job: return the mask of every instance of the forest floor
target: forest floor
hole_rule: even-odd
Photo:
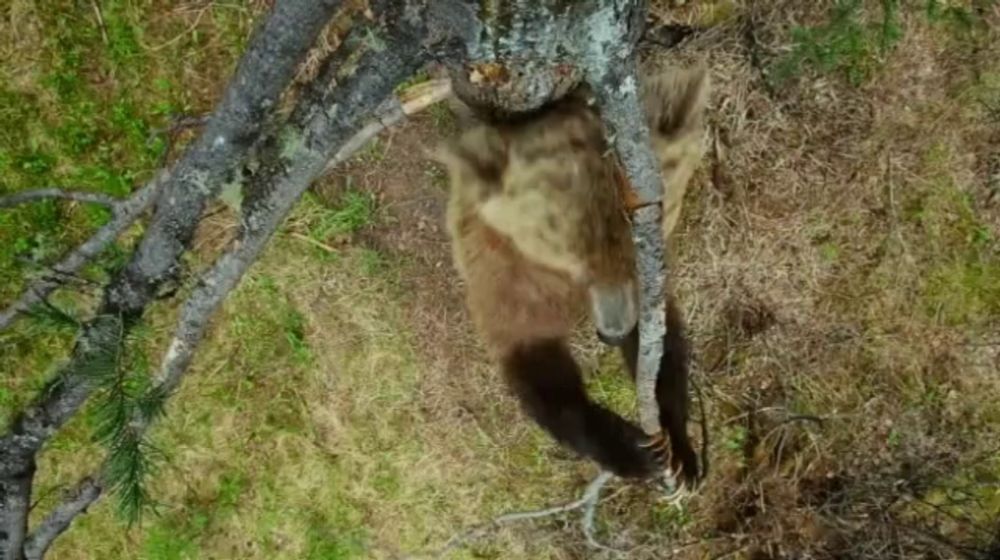
[[[988,1],[757,1],[693,1],[675,10],[653,3],[662,20],[708,28],[668,56],[707,58],[713,75],[708,154],[688,193],[671,260],[672,285],[679,295],[694,346],[694,433],[700,433],[699,402],[705,407],[711,469],[703,490],[679,506],[662,503],[650,489],[613,483],[599,509],[599,539],[637,559],[894,559],[995,558],[1000,552],[1000,55],[1000,8]],[[51,552],[52,559],[300,558],[304,559],[395,558],[438,550],[454,533],[502,514],[575,500],[597,469],[561,450],[521,415],[470,329],[442,221],[448,183],[425,151],[457,131],[456,119],[441,105],[385,133],[347,164],[316,184],[227,303],[151,440],[161,455],[149,486],[157,510],[130,529],[116,516],[114,498],[103,499],[76,523]],[[60,184],[122,196],[161,165],[170,115],[210,112],[264,2],[102,0],[98,2],[6,0],[0,4],[0,192]],[[101,210],[53,202],[0,211],[0,303],[11,300],[30,277],[108,218]],[[23,319],[0,336],[0,423],[35,393],[72,344],[72,331],[41,317]],[[448,558],[612,558],[588,547],[574,515],[501,527],[449,553]],[[82,414],[41,454],[35,520],[57,501],[60,490],[97,466],[104,452],[92,439],[93,414]],[[614,352],[600,347],[583,329],[574,345],[594,397],[633,416],[634,393]],[[175,300],[164,300],[136,335],[134,368],[155,364],[173,325]],[[189,265],[197,271],[233,232],[222,205],[201,227]],[[138,230],[95,262],[76,287],[86,295],[122,261]],[[71,313],[85,314],[92,299],[65,293],[52,301]]]

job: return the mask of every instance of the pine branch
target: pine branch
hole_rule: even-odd
[[[64,284],[66,279],[73,278],[76,273],[123,233],[123,231],[134,223],[152,203],[163,182],[163,177],[158,177],[136,191],[128,198],[113,202],[110,206],[113,212],[113,219],[103,226],[87,240],[51,267],[52,276],[47,275],[28,286],[19,298],[0,311],[0,330],[7,328],[19,314],[27,311],[37,304],[45,301],[49,294]]]
[[[138,522],[148,501],[145,481],[154,464],[153,451],[145,439],[145,420],[162,412],[162,402],[157,391],[149,387],[149,377],[146,373],[144,355],[140,347],[134,356],[122,356],[114,371],[107,372],[98,379],[100,395],[95,409],[97,424],[94,435],[97,440],[108,448],[108,455],[104,465],[105,475],[101,477],[102,483],[110,488],[118,499],[118,512],[131,524]],[[140,346],[131,342],[125,347],[132,348]]]
[[[186,250],[207,200],[218,192],[221,185],[247,153],[259,135],[261,124],[293,77],[298,65],[340,3],[336,0],[285,0],[278,2],[254,36],[223,97],[198,140],[191,146],[166,179],[151,224],[125,269],[115,277],[106,292],[96,317],[83,327],[72,356],[43,391],[15,419],[9,431],[0,438],[0,555],[13,559],[22,557],[27,511],[18,504],[29,498],[35,456],[45,442],[77,411],[95,387],[84,371],[108,344],[120,345],[123,333],[153,299],[159,286],[177,273],[180,255]]]
[[[59,188],[44,188],[19,192],[6,196],[0,197],[0,208],[8,208],[35,201],[55,198],[79,202],[97,204],[114,209],[119,203],[119,199],[100,193],[80,191],[72,191]]]
[[[196,288],[183,306],[175,335],[168,347],[153,385],[145,394],[145,407],[141,401],[130,421],[108,420],[108,426],[127,425],[132,441],[140,442],[154,419],[162,412],[165,401],[178,386],[215,311],[252,264],[314,178],[328,169],[327,163],[338,163],[347,159],[382,130],[442,99],[451,92],[447,81],[437,81],[419,85],[401,95],[404,101],[391,96],[395,85],[411,76],[427,59],[420,45],[421,29],[396,27],[386,32],[386,45],[381,49],[368,51],[358,60],[352,74],[333,80],[333,74],[340,72],[342,59],[352,53],[332,57],[315,83],[337,85],[314,91],[293,115],[292,121],[276,136],[305,138],[291,154],[280,146],[270,156],[283,159],[285,164],[265,166],[274,171],[254,181],[263,191],[253,203],[245,207],[239,239],[203,274]],[[102,480],[105,486],[116,477],[110,456],[99,473],[81,481],[80,488],[89,480]],[[322,107],[345,106],[344,114],[330,117]],[[71,516],[60,528],[44,537],[50,542],[69,526]],[[88,504],[74,509],[77,515],[100,496],[98,492],[90,495]],[[372,113],[376,115],[371,123],[357,130],[363,118]],[[72,500],[56,509],[70,511]],[[340,141],[353,131],[358,130],[348,140]]]

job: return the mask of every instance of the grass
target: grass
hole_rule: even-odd
[[[758,82],[743,50],[740,2],[697,2],[661,13],[717,25],[707,44],[694,41],[685,48],[710,53],[716,80],[712,119],[725,158],[703,165],[685,207],[671,279],[685,312],[694,349],[695,377],[707,405],[712,470],[704,490],[681,507],[670,506],[643,489],[616,485],[600,508],[601,537],[642,560],[676,549],[675,558],[774,558],[774,550],[803,557],[883,558],[947,557],[913,534],[921,531],[963,546],[987,548],[1000,513],[996,449],[1000,397],[995,382],[1000,305],[999,217],[989,201],[982,163],[995,149],[992,107],[1000,96],[995,35],[972,3],[824,2],[826,10],[764,3],[755,15],[764,66],[785,77],[780,101]],[[455,125],[448,112],[438,109],[380,138],[319,187],[333,196],[308,194],[225,306],[150,442],[162,454],[148,490],[157,507],[130,529],[104,498],[57,543],[53,558],[392,558],[440,546],[457,530],[503,513],[557,504],[573,498],[596,470],[570,457],[521,416],[470,331],[439,218],[448,185],[420,151]],[[89,5],[58,0],[41,7],[15,0],[0,26],[0,193],[55,183],[122,196],[159,166],[166,139],[149,136],[173,114],[208,111],[246,40],[254,12],[232,3],[164,6],[150,2],[102,0],[103,30]],[[28,278],[108,219],[101,209],[48,201],[0,213],[0,302],[14,297]],[[73,327],[48,309],[0,335],[0,414],[4,421],[37,391],[71,346]],[[454,553],[449,558],[592,558],[571,519],[507,527]],[[41,457],[35,520],[55,504],[61,489],[100,464],[105,452],[95,440],[94,404],[54,439]],[[584,330],[574,343],[592,396],[624,414],[634,415],[634,392],[615,352],[601,349]],[[162,301],[152,310],[130,355],[137,375],[157,362],[175,321],[176,301]],[[56,295],[51,303],[70,317],[85,317],[95,298],[85,286]],[[97,282],[122,263],[136,230],[83,274]]]
[[[774,63],[770,72],[770,78],[779,85],[810,68],[823,72],[841,72],[851,84],[858,85],[870,76],[879,63],[899,41],[902,31],[898,20],[900,7],[898,0],[881,0],[877,15],[871,17],[862,0],[838,0],[830,11],[828,21],[816,26],[798,26],[791,29],[792,45],[790,51]]]
[[[919,14],[930,24],[947,28],[953,40],[968,45],[972,37],[982,36],[984,26],[989,27],[981,15],[990,2],[951,3],[938,0],[927,0],[923,3],[894,0],[880,0],[876,2],[861,0],[836,0],[830,8],[825,20],[814,25],[795,25],[790,28],[791,43],[782,55],[775,58],[767,70],[768,78],[774,86],[781,86],[809,71],[821,74],[839,74],[855,87],[870,80],[903,37],[903,18]]]
[[[18,0],[7,5],[2,23],[0,85],[0,194],[38,187],[57,186],[124,196],[159,165],[166,138],[151,133],[173,114],[203,111],[213,103],[219,83],[206,90],[202,76],[186,71],[192,58],[205,72],[224,75],[233,63],[240,44],[222,45],[221,34],[246,35],[252,16],[245,9],[215,7],[202,10],[226,12],[218,16],[227,22],[224,28],[201,18],[196,32],[188,31],[198,14],[175,11],[149,17],[155,11],[151,2],[101,1],[103,28],[96,22],[92,5],[57,0],[40,7]],[[27,282],[110,218],[105,209],[54,201],[46,201],[0,212],[0,301],[11,301]],[[0,418],[5,420],[48,372],[58,356],[66,354],[71,333],[36,320],[27,320],[0,335],[5,351],[0,354],[0,370],[19,373],[0,382],[13,404],[0,410]],[[130,238],[111,247],[80,275],[87,281],[101,281],[124,260]],[[86,309],[88,300],[63,293],[53,300],[72,316]]]
[[[331,210],[322,211],[316,222],[309,229],[309,235],[318,241],[326,241],[332,237],[351,234],[372,223],[374,208],[371,194],[355,190],[349,184],[346,189],[341,195],[339,207]]]

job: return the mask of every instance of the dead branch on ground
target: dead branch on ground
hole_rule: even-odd
[[[484,537],[492,530],[506,524],[552,517],[575,511],[581,511],[581,528],[588,545],[596,549],[619,554],[624,552],[602,544],[595,538],[595,518],[601,492],[614,475],[610,472],[602,470],[587,486],[579,499],[563,505],[536,510],[509,513],[501,515],[486,523],[471,528],[452,536],[442,548],[432,556],[439,558],[472,540]]]
[[[59,188],[43,188],[32,190],[24,191],[0,197],[0,208],[7,208],[34,201],[48,199],[63,199],[78,202],[96,204],[111,208],[115,207],[120,202],[113,197],[100,193],[68,190]]]

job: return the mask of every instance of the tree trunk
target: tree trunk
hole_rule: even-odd
[[[482,116],[489,118],[507,118],[532,111],[565,95],[584,81],[587,67],[614,58],[628,58],[641,35],[646,2],[625,0],[556,0],[499,2],[495,0],[477,0],[469,4],[475,12],[463,28],[469,30],[465,35],[467,59],[448,61],[448,69],[456,96]]]

